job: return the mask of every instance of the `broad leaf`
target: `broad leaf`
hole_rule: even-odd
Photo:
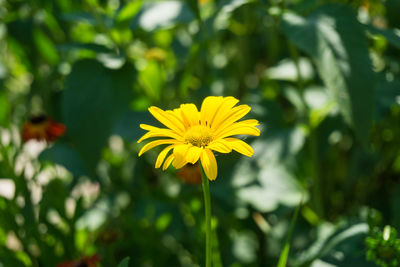
[[[67,144],[62,143],[58,142],[52,146],[44,150],[40,155],[39,159],[43,161],[47,161],[62,165],[75,177],[78,177],[84,175],[89,175],[88,171],[85,167],[81,158],[78,152],[73,148]]]
[[[290,13],[283,14],[283,30],[286,35],[298,48],[312,57],[316,65],[319,74],[329,92],[334,98],[338,107],[345,120],[355,131],[361,141],[366,142],[371,124],[372,120],[374,105],[375,75],[372,69],[363,28],[358,22],[354,13],[348,8],[344,6],[330,4],[317,9],[310,17],[306,18]]]
[[[129,103],[132,98],[133,85],[135,74],[134,68],[130,65],[126,65],[122,68],[117,70],[111,70],[106,68],[98,62],[91,60],[86,60],[75,63],[70,74],[67,79],[66,86],[62,100],[62,108],[64,121],[67,127],[67,135],[84,161],[86,166],[89,170],[93,170],[100,156],[101,150],[106,143],[109,136],[115,124],[129,108]]]

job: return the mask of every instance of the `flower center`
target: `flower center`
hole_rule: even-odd
[[[208,145],[213,139],[212,133],[210,129],[208,127],[200,125],[197,125],[192,127],[186,132],[185,136],[185,140],[195,146],[201,147],[204,146]]]

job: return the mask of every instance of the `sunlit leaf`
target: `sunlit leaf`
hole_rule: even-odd
[[[241,6],[254,1],[255,0],[230,0],[225,2],[221,2],[221,5],[219,10],[215,18],[214,25],[214,26],[217,30],[226,29],[228,25],[229,19],[234,11]]]
[[[366,43],[366,39],[363,29],[356,19],[355,15],[349,8],[339,5],[326,5],[321,7],[310,16],[306,18],[290,13],[285,13],[283,17],[283,30],[286,35],[297,47],[311,56],[315,62],[319,74],[330,93],[334,98],[345,120],[355,131],[361,141],[366,142],[371,125],[374,106],[375,76],[372,68]]]
[[[236,232],[232,234],[233,238],[233,248],[232,248],[234,256],[241,262],[247,264],[251,263],[255,261],[257,255],[256,253],[258,248],[258,244],[256,240],[256,237],[253,232],[247,231],[243,231],[241,232]]]
[[[295,261],[298,264],[310,264],[317,260],[338,266],[376,266],[371,263],[367,263],[364,254],[359,252],[365,249],[365,238],[368,232],[368,225],[361,222],[357,223],[343,222],[335,226],[330,224],[324,224],[319,226],[317,234],[317,240],[305,251],[299,255]]]
[[[131,26],[133,29],[140,28],[147,31],[151,31],[162,28],[171,27],[177,24],[188,23],[195,18],[193,14],[189,8],[184,2],[180,1],[160,1],[158,2],[149,2],[144,5],[142,9],[132,22]]]
[[[139,0],[135,0],[137,1],[132,1],[127,3],[120,11],[117,16],[117,21],[122,21],[126,20],[131,19],[139,12],[141,7],[142,7],[143,1]]]
[[[268,68],[265,73],[266,77],[270,79],[282,80],[295,82],[298,78],[297,70],[294,62],[286,59],[280,62],[275,66]],[[308,81],[314,78],[314,71],[310,61],[306,58],[302,58],[298,60],[300,69],[301,77],[304,81]]]
[[[44,32],[39,29],[35,29],[33,35],[36,46],[40,54],[50,63],[54,64],[58,62],[59,60],[59,56],[53,42],[48,36],[44,34]]]
[[[238,197],[243,201],[249,204],[259,211],[264,212],[269,212],[276,209],[280,204],[292,207],[296,206],[299,202],[303,194],[303,189],[296,180],[294,176],[282,167],[272,167],[268,168],[263,168],[259,173],[259,184],[250,184],[246,186],[242,186],[238,188]]]
[[[383,29],[377,28],[371,25],[366,25],[365,28],[372,34],[376,34],[381,35],[391,44],[398,49],[400,49],[400,29]]]

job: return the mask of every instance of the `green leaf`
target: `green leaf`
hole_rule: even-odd
[[[81,11],[77,12],[67,13],[63,13],[61,16],[61,19],[72,22],[76,23],[77,22],[85,22],[91,24],[96,25],[97,23],[95,19],[92,14],[87,12]]]
[[[215,25],[216,30],[220,30],[225,29],[227,28],[229,24],[229,20],[236,9],[244,5],[255,1],[253,0],[229,0],[231,1],[222,2],[222,4],[218,13],[215,18],[214,27]]]
[[[72,144],[83,160],[87,169],[93,171],[99,159],[101,150],[105,145],[110,134],[116,122],[121,119],[123,114],[128,111],[130,102],[132,98],[133,86],[135,75],[135,70],[131,65],[127,64],[120,69],[116,70],[111,70],[106,68],[98,62],[94,60],[85,60],[77,62],[73,65],[71,73],[67,78],[65,91],[62,97],[62,109],[64,121],[67,127],[66,139],[70,139]]]
[[[302,205],[302,199],[301,199],[299,204],[296,209],[291,221],[289,231],[285,242],[284,247],[280,255],[280,256],[277,267],[285,267],[286,265],[289,254],[290,248],[290,242],[293,232],[298,215]]]
[[[185,1],[191,9],[194,14],[195,14],[197,19],[200,21],[201,21],[201,16],[199,6],[199,1],[197,0],[185,0]]]
[[[34,41],[37,48],[42,57],[50,63],[52,64],[56,64],[59,60],[59,56],[54,44],[52,40],[39,29],[35,29],[33,33]]]
[[[127,257],[123,259],[118,266],[119,267],[128,267],[129,263],[130,257]]]
[[[40,203],[41,207],[41,216],[47,216],[47,211],[51,208],[55,209],[62,217],[66,218],[65,201],[68,196],[68,192],[66,187],[61,179],[52,179],[49,183],[44,190],[42,199]]]
[[[297,81],[298,76],[296,67],[295,63],[291,60],[286,59],[277,63],[277,65],[269,68],[265,71],[265,76],[270,79],[289,81],[293,82]],[[300,71],[303,81],[308,81],[314,79],[314,71],[311,62],[306,58],[300,58],[299,63]]]
[[[385,78],[383,74],[379,79],[377,85],[377,97],[376,101],[377,105],[376,116],[377,114],[378,119],[382,118],[391,111],[392,107],[400,104],[400,79],[395,79],[391,81],[387,81],[386,76]]]
[[[58,142],[52,146],[43,151],[38,158],[42,161],[47,161],[62,165],[71,172],[74,177],[78,177],[82,175],[89,175],[88,171],[85,167],[83,162],[78,152],[73,148],[70,145]]]
[[[236,259],[237,258],[241,263],[248,264],[249,264],[255,261],[257,257],[257,253],[258,247],[257,236],[253,233],[255,232],[247,231],[237,231],[239,232],[234,231],[232,234],[232,252]]]
[[[260,170],[258,174],[255,174],[251,166],[247,165],[243,162],[240,162],[232,178],[234,184],[237,188],[237,195],[239,199],[245,203],[249,204],[257,210],[261,212],[270,212],[277,209],[280,204],[290,207],[295,207],[299,202],[304,193],[302,187],[296,180],[294,174],[290,173],[285,166],[282,165],[266,167]],[[245,177],[255,175],[259,178],[257,182],[249,183],[253,177]]]
[[[341,113],[345,120],[354,130],[361,141],[365,143],[367,140],[372,121],[374,106],[375,74],[373,72],[363,29],[357,20],[355,14],[347,7],[339,5],[329,4],[317,9],[309,18],[304,18],[295,14],[288,13],[284,14],[282,28],[288,39],[295,44],[298,48],[312,57],[316,65],[319,75],[335,101]]]
[[[113,51],[107,47],[103,45],[92,43],[64,43],[66,44],[58,45],[57,48],[58,50],[64,52],[64,51],[69,52],[72,50],[87,50],[92,51],[98,53],[110,53]]]
[[[0,91],[0,125],[7,125],[9,120],[10,107],[10,103],[8,99],[7,95],[5,91]]]
[[[159,101],[161,95],[163,86],[165,82],[166,77],[165,72],[162,66],[161,66],[156,62],[148,61],[146,67],[138,74],[138,79],[141,85],[145,91],[147,96],[151,99]]]
[[[317,230],[317,237],[314,243],[308,247],[308,249],[304,251],[295,259],[293,264],[297,266],[310,266],[311,263],[316,263],[316,261],[322,261],[331,264],[336,264],[333,266],[375,266],[372,264],[367,264],[365,258],[365,254],[360,252],[365,250],[365,238],[368,232],[368,225],[363,222],[352,222],[356,219],[350,220],[345,219],[334,225],[326,223],[320,225]],[[337,257],[340,253],[341,257]]]
[[[139,14],[133,19],[131,26],[134,29],[139,28],[143,29],[147,31],[153,31],[158,29],[172,27],[178,24],[186,24],[192,21],[195,17],[188,6],[184,2],[178,1],[161,1],[157,2],[149,2],[145,4]]]
[[[126,4],[120,11],[117,16],[117,21],[119,22],[131,19],[139,12],[141,7],[142,7],[143,1],[139,0],[135,1],[132,1]]]
[[[0,247],[0,266],[9,266],[20,267],[31,266],[31,262],[28,255],[21,251],[16,252],[9,249],[4,246]]]
[[[112,134],[119,135],[124,139],[130,142],[135,142],[146,132],[143,130],[139,130],[139,124],[148,124],[150,125],[154,123],[154,119],[148,111],[144,112],[139,112],[129,111],[122,117],[120,121],[117,122],[113,130]]]
[[[372,34],[376,34],[381,35],[391,44],[395,47],[399,49],[400,49],[400,29],[380,29],[375,27],[371,25],[366,25],[365,27],[367,31],[368,31]]]

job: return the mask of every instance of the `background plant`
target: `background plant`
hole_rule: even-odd
[[[264,1],[258,0],[208,1],[137,1],[99,0],[9,1],[1,0],[0,5],[0,195],[0,266],[54,266],[59,262],[99,253],[102,266],[117,266],[122,259],[129,256],[131,266],[204,266],[202,239],[204,231],[201,186],[183,184],[172,169],[165,173],[152,168],[157,152],[150,153],[139,159],[137,140],[143,133],[138,130],[138,123],[154,123],[145,110],[152,104],[168,110],[186,102],[199,104],[208,95],[233,95],[252,107],[252,116],[262,122],[262,136],[256,140],[248,139],[255,151],[254,159],[249,160],[238,155],[218,155],[219,178],[210,185],[213,204],[213,230],[218,232],[218,240],[212,240],[221,251],[212,260],[222,266],[276,266],[295,210],[304,196],[291,240],[288,266],[316,266],[329,263],[334,266],[375,266],[375,261],[367,261],[371,238],[375,238],[367,224],[372,207],[381,213],[380,230],[386,225],[399,229],[400,125],[400,66],[399,1]],[[66,135],[52,144],[34,142],[22,143],[20,137],[21,125],[33,115],[43,113],[48,115],[67,126]]]

